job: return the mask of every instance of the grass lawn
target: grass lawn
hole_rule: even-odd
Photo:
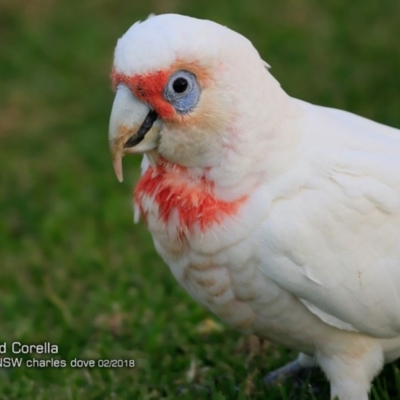
[[[134,359],[137,366],[116,368],[0,367],[0,399],[141,399],[326,399],[329,388],[321,373],[314,373],[304,386],[292,382],[272,388],[264,388],[260,379],[267,372],[294,358],[297,354],[279,346],[243,336],[225,326],[198,305],[180,288],[156,253],[145,226],[132,223],[131,188],[138,177],[139,156],[124,159],[125,182],[120,185],[114,177],[108,150],[108,120],[113,98],[109,76],[115,42],[134,21],[145,18],[149,13],[176,12],[214,20],[239,31],[252,40],[285,90],[292,95],[314,103],[345,109],[400,129],[400,22],[400,2],[386,0],[369,2],[336,0],[230,1],[215,0],[211,2],[172,0],[127,1],[5,0],[0,5],[0,145],[1,157],[0,188],[0,342],[34,344],[49,342],[59,347],[58,355],[23,354],[23,360],[65,360],[67,364],[74,359]],[[400,372],[392,363],[375,382],[371,398],[377,400],[400,398]]]

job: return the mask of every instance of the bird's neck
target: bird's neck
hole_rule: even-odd
[[[210,167],[187,167],[168,161],[159,154],[157,161],[148,166],[135,188],[134,199],[136,211],[148,221],[149,214],[156,216],[157,221],[179,227],[184,233],[199,227],[203,232],[214,224],[219,224],[227,217],[234,217],[246,201],[258,187],[266,185],[287,170],[296,158],[296,150],[300,135],[297,127],[302,113],[296,103],[282,91],[280,96],[275,96],[280,103],[279,114],[274,117],[277,121],[271,121],[271,117],[261,120],[254,126],[252,131],[246,130],[247,126],[238,126],[231,131],[231,136],[239,136],[236,141],[233,141],[221,152],[219,162]],[[261,110],[259,115],[263,117]]]
[[[156,166],[149,166],[139,181],[134,192],[134,201],[137,209],[146,220],[149,212],[156,212],[158,219],[165,224],[172,223],[177,224],[183,232],[189,232],[195,228],[199,228],[203,232],[212,225],[221,223],[225,217],[235,215],[246,200],[248,195],[243,195],[232,200],[225,200],[217,197],[215,182],[209,179],[207,175],[208,170],[200,171],[180,166],[161,159]]]

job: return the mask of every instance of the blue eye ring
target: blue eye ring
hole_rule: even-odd
[[[186,114],[193,110],[197,104],[199,100],[201,90],[197,82],[196,76],[191,72],[185,70],[181,70],[173,73],[164,89],[164,97],[175,109],[179,114]]]

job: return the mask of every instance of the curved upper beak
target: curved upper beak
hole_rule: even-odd
[[[109,142],[113,165],[118,180],[122,182],[123,178],[122,165],[122,158],[125,153],[141,153],[148,152],[157,148],[161,123],[155,111],[150,109],[147,105],[136,98],[127,87],[119,84],[111,112],[109,127]]]

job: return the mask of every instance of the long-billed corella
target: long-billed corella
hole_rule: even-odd
[[[114,166],[118,179],[122,180],[122,156],[126,153],[144,153],[141,176],[134,193],[135,218],[145,220],[152,235],[156,249],[181,285],[199,302],[236,329],[281,343],[300,352],[300,357],[273,376],[292,372],[303,366],[320,365],[330,381],[332,398],[337,395],[340,400],[367,400],[371,381],[380,371],[383,364],[400,357],[400,131],[343,111],[316,106],[293,98],[284,92],[250,41],[239,34],[214,22],[170,14],[153,17],[133,25],[117,43],[112,74],[116,95],[111,115],[109,137]]]

